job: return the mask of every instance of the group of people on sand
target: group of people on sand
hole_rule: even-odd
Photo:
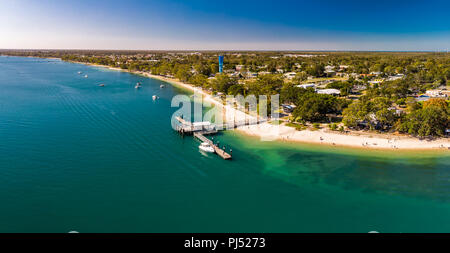
[[[379,144],[377,143],[371,143],[373,144],[366,142],[361,144],[363,145],[361,146],[370,146],[371,145],[376,146]]]
[[[386,140],[389,142],[387,143],[393,143],[397,140],[393,139],[391,141],[391,139]],[[397,149],[399,148],[395,145],[391,145],[391,148],[396,149]]]
[[[445,150],[446,147],[442,144],[438,147],[440,148],[444,148]],[[447,149],[449,149],[450,151],[450,147],[447,147]]]
[[[320,138],[321,143],[324,139],[321,135]],[[332,142],[332,145],[336,145],[336,143]]]

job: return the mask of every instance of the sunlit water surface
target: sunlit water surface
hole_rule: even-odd
[[[189,137],[181,138],[171,127],[171,114],[179,108],[170,108],[172,96],[188,92],[167,84],[161,89],[162,82],[127,73],[49,59],[0,57],[0,232],[67,232],[73,230],[81,232],[366,232],[374,230],[382,232],[450,232],[450,157],[447,152],[403,153],[360,151],[322,146],[265,142],[230,131],[218,135],[214,138],[233,149],[233,161],[225,161],[214,155],[205,155],[198,151],[199,142]],[[143,87],[137,90],[133,86],[139,81]],[[152,95],[157,95],[161,98],[153,102]]]

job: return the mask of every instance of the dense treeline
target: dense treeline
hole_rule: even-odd
[[[0,53],[10,55],[48,57],[57,57],[63,60],[105,65],[135,71],[143,71],[158,75],[169,76],[221,95],[269,95],[280,94],[281,103],[295,105],[290,121],[303,123],[328,122],[334,121],[351,129],[366,129],[384,131],[397,131],[417,136],[443,136],[449,127],[450,112],[449,103],[445,98],[433,98],[424,102],[417,101],[414,97],[428,90],[438,88],[445,89],[450,83],[450,54],[417,52],[403,53],[371,52],[215,52],[123,51],[26,51],[0,51]],[[296,86],[312,78],[327,78],[327,68],[336,70],[347,78],[325,84],[324,88],[335,89],[341,92],[338,96],[319,94],[313,89],[305,89]],[[218,74],[218,64],[217,57],[220,53],[225,55],[224,74]],[[282,74],[295,71],[295,77],[288,79]],[[403,78],[389,79],[393,75],[401,75]],[[258,74],[249,78],[250,73]],[[375,81],[383,78],[382,82]]]

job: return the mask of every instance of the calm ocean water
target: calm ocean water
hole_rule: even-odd
[[[177,108],[169,107],[172,96],[186,92],[170,85],[163,89],[158,88],[162,82],[127,73],[49,59],[0,57],[0,232],[67,232],[73,230],[81,232],[366,232],[374,230],[381,232],[450,232],[450,157],[448,153],[403,154],[384,152],[371,152],[298,144],[267,143],[230,131],[215,137],[233,149],[234,161],[225,161],[214,155],[204,155],[198,151],[198,142],[189,137],[182,138],[170,128],[170,117]],[[140,90],[134,89],[135,82],[143,82]],[[162,98],[156,101],[151,100],[154,93]],[[107,87],[97,87],[102,82]]]

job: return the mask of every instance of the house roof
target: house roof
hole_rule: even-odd
[[[321,94],[330,94],[328,95],[336,94],[340,94],[340,90],[334,89],[321,89],[316,91],[318,92],[316,93]]]

